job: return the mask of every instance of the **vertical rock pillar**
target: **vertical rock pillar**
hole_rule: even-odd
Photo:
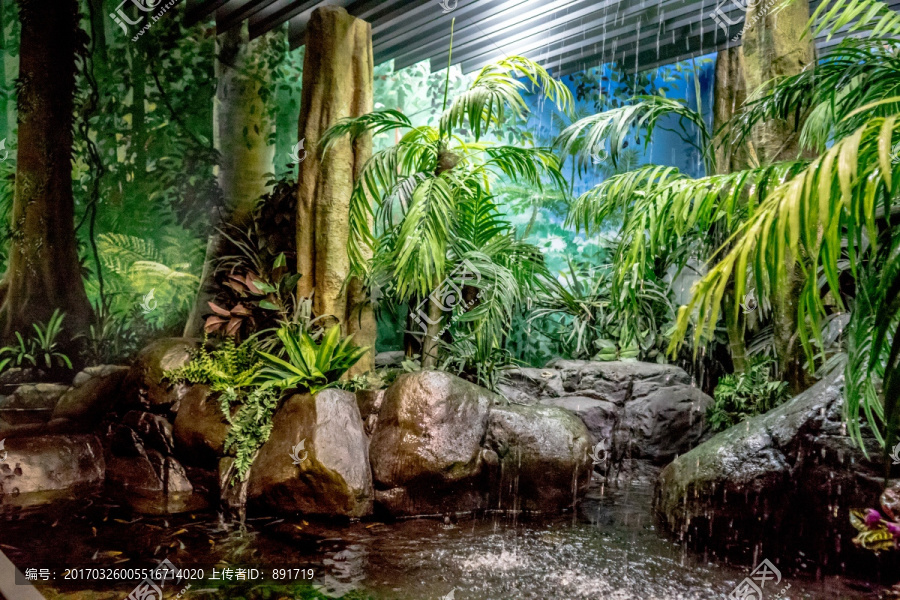
[[[302,276],[298,286],[299,295],[313,298],[313,312],[318,316],[331,317],[342,324],[344,334],[353,334],[355,343],[373,348],[351,372],[363,372],[374,367],[375,319],[362,282],[348,278],[350,271],[348,248],[350,199],[354,185],[372,151],[371,135],[365,135],[354,140],[342,139],[323,156],[316,150],[323,133],[340,118],[360,116],[373,110],[373,56],[370,24],[349,15],[342,7],[326,6],[314,10],[308,23],[298,140],[304,140],[309,156],[300,164],[297,211],[297,244],[298,268]]]

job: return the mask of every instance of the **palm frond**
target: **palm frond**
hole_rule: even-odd
[[[847,29],[847,33],[858,31],[871,31],[871,37],[883,37],[893,35],[900,35],[900,15],[884,3],[876,0],[824,0],[810,18],[807,30],[811,28],[812,35],[815,37],[828,30],[827,40],[855,20],[853,24]]]
[[[570,91],[564,84],[552,78],[544,68],[532,60],[518,56],[503,59],[485,66],[475,78],[470,88],[455,98],[441,116],[441,131],[450,133],[453,129],[463,127],[467,121],[476,141],[492,127],[503,121],[507,111],[520,118],[524,118],[528,109],[521,94],[529,88],[518,79],[525,77],[562,111],[568,111],[574,102]]]
[[[351,117],[340,119],[326,130],[319,142],[320,151],[325,155],[344,135],[349,135],[351,141],[368,132],[374,136],[387,131],[400,128],[412,128],[412,124],[402,112],[392,109],[384,109],[365,114],[358,117]]]
[[[559,148],[564,156],[572,155],[580,169],[584,167],[598,154],[608,154],[615,165],[625,144],[625,136],[634,128],[638,130],[646,128],[645,140],[649,140],[660,119],[670,115],[676,115],[683,130],[682,139],[705,154],[710,141],[710,133],[702,116],[681,102],[657,96],[636,96],[633,104],[605,111],[578,121],[561,132],[554,145]],[[692,132],[687,129],[689,124],[696,130],[697,140],[691,138]]]

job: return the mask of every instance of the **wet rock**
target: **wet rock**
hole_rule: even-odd
[[[213,467],[224,454],[224,444],[230,426],[221,410],[218,400],[210,391],[208,387],[203,385],[193,385],[181,401],[174,423],[174,439],[178,453],[187,463]]]
[[[147,514],[171,514],[201,509],[206,506],[206,501],[200,494],[196,494],[183,466],[173,456],[166,456],[154,449],[149,449],[141,456],[110,456],[107,461],[107,480],[111,493],[139,512]]]
[[[497,390],[510,401],[515,403],[528,405],[535,404],[543,397],[553,398],[565,395],[562,378],[559,370],[551,368],[545,369],[522,367],[504,371],[503,380]]]
[[[120,398],[122,392],[121,387],[130,368],[116,365],[101,365],[87,368],[76,375],[72,385],[61,397],[52,414],[52,419],[65,418],[73,420],[95,420],[107,413]]]
[[[88,493],[101,484],[104,477],[105,465],[102,447],[99,440],[94,435],[47,435],[42,436],[11,438],[4,440],[4,449],[0,453],[0,506],[3,510],[36,506]]]
[[[372,415],[377,415],[383,402],[386,390],[381,389],[377,390],[360,390],[356,392],[356,397],[362,419],[365,421]]]
[[[166,455],[174,454],[173,427],[164,417],[141,411],[130,411],[122,418],[122,424],[133,430],[140,438],[145,448],[154,449]]]
[[[770,558],[783,557],[827,570],[840,568],[855,556],[866,562],[866,553],[854,548],[851,541],[855,534],[848,520],[849,508],[874,507],[881,492],[881,465],[868,459],[847,435],[842,422],[842,378],[838,376],[821,381],[808,390],[764,415],[757,416],[718,434],[668,465],[661,473],[656,492],[656,508],[664,528],[696,547],[711,547],[752,561],[754,553]],[[873,440],[868,439],[869,457],[880,457],[880,451]]]
[[[296,395],[288,399],[276,412],[270,437],[260,450],[250,471],[247,490],[248,504],[279,512],[300,512],[304,514],[353,517],[361,517],[372,513],[373,490],[367,441],[355,395],[349,392],[335,389],[326,389],[314,395]]]
[[[487,464],[497,463],[492,480],[490,507],[508,510],[543,511],[554,511],[573,506],[585,492],[591,480],[592,469],[590,433],[580,419],[570,412],[560,408],[544,406],[510,406],[506,407],[493,407],[490,411],[486,443],[488,449],[483,456]]]
[[[68,389],[67,385],[52,383],[38,383],[20,385],[10,396],[0,398],[0,415],[8,422],[13,425],[36,423],[46,423],[51,417],[54,409],[62,396]]]
[[[126,378],[125,385],[126,400],[130,403],[136,403],[148,410],[155,412],[168,409],[177,410],[177,404],[190,390],[191,386],[185,383],[173,384],[162,379],[165,371],[172,370],[186,365],[190,360],[191,354],[198,346],[197,340],[183,338],[164,338],[153,342],[139,353]]]
[[[642,382],[634,385],[632,398],[626,402],[623,415],[618,430],[624,434],[623,438],[617,438],[617,453],[634,458],[648,458],[656,464],[664,464],[697,445],[706,430],[706,413],[714,400],[699,390],[689,385],[677,384],[664,388],[649,386]]]
[[[579,417],[586,426],[595,440],[611,440],[620,420],[621,408],[612,402],[581,396],[573,395],[559,398],[552,398],[544,400],[544,404],[569,410]]]
[[[401,375],[387,391],[378,418],[378,425],[372,437],[370,449],[372,468],[380,504],[390,513],[396,515],[433,514],[477,510],[485,507],[481,444],[487,429],[489,410],[492,405],[503,403],[502,397],[447,373],[436,371],[421,371]]]
[[[616,465],[632,459],[645,459],[661,466],[696,445],[707,431],[705,414],[714,400],[689,384],[691,378],[678,366],[634,361],[581,361],[556,359],[542,369],[514,369],[505,373],[504,393],[511,401],[521,404],[540,404],[564,408],[577,414],[588,428],[595,443],[603,443]]]

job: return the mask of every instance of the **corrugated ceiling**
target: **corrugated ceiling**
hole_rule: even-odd
[[[377,0],[187,0],[188,20],[192,22],[214,15],[220,33],[248,21],[251,37],[256,37],[288,21],[291,47],[303,46],[310,13],[320,5],[342,5],[349,13],[371,23],[376,65],[393,58],[398,69],[429,58],[435,70],[446,65],[451,19],[455,18],[453,61],[467,73],[503,56],[522,55],[535,59],[560,76],[614,61],[640,71],[741,43],[733,39],[742,32],[744,15],[739,0],[726,0],[720,4],[710,0]],[[900,9],[900,0],[887,0],[894,10]],[[711,15],[717,8],[723,16],[718,22]],[[840,40],[840,35],[826,44],[831,45]],[[821,38],[820,48],[827,43]]]

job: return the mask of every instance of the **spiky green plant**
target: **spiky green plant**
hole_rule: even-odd
[[[335,385],[343,374],[348,370],[367,352],[369,348],[353,346],[351,337],[341,338],[341,329],[338,324],[325,331],[319,344],[305,331],[286,326],[281,327],[276,334],[281,343],[280,356],[264,352],[260,352],[266,363],[259,373],[258,380],[263,388],[273,387],[284,390],[309,390],[312,394]]]

